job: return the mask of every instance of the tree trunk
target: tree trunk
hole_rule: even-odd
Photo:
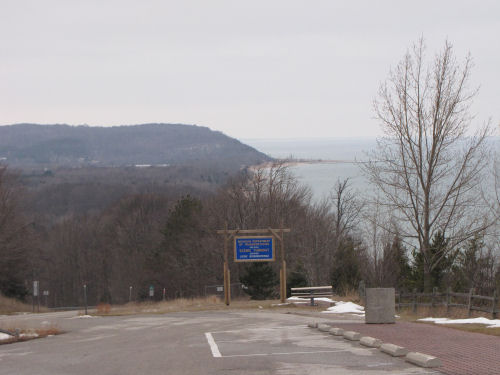
[[[428,261],[424,258],[423,282],[424,292],[427,293],[431,291],[433,286],[432,284],[431,267],[431,266]]]

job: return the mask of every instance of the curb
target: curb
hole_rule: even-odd
[[[318,330],[322,331],[323,332],[329,332],[332,327],[330,325],[324,324],[318,324]]]
[[[432,368],[441,366],[441,361],[436,357],[417,352],[411,352],[406,355],[405,361],[415,364],[421,367],[428,368]]]
[[[331,328],[329,332],[331,335],[338,336],[343,336],[344,332],[344,330],[340,328]]]
[[[343,335],[344,339],[345,339],[352,341],[360,341],[361,335],[360,333],[353,331],[344,331]]]
[[[394,357],[399,357],[406,356],[407,353],[408,355],[409,350],[403,347],[388,343],[385,343],[380,346],[380,350],[383,352],[388,354]]]
[[[360,344],[368,347],[375,348],[380,348],[381,344],[382,346],[382,341],[373,337],[365,336],[360,339]]]
[[[330,325],[316,322],[310,322],[307,326],[311,328],[316,328],[323,332],[327,332],[332,335],[338,337],[342,337],[346,340],[353,341],[359,341],[360,345],[378,349],[382,352],[390,355],[394,357],[405,357],[405,361],[424,368],[434,368],[442,365],[440,358],[417,352],[411,352],[406,348],[389,343],[384,343],[379,339],[367,336],[361,337],[360,333],[353,331],[345,331],[341,328],[335,327],[331,327]]]

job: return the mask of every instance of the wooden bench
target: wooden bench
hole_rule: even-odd
[[[333,297],[333,291],[332,286],[321,286],[319,287],[307,287],[291,288],[291,296],[294,297],[310,298],[310,305],[315,307],[314,298],[327,297]]]

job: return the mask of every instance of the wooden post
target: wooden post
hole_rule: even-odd
[[[472,297],[474,290],[474,288],[470,288],[468,299],[468,318],[469,316],[470,318],[472,309],[471,310],[472,304]]]
[[[231,300],[231,283],[230,270],[228,266],[227,273],[227,289],[228,301],[227,305],[229,305]]]
[[[434,308],[435,306],[435,298],[437,291],[437,287],[433,287],[433,289],[431,299],[431,308]]]
[[[416,313],[417,309],[417,290],[415,287],[413,290],[413,304],[412,308],[414,313]]]
[[[280,302],[282,299],[282,295],[283,291],[282,287],[283,283],[283,270],[284,269],[280,268],[279,273],[280,290]]]
[[[450,307],[451,291],[451,287],[449,287],[447,288],[446,297],[446,312],[448,316],[449,314]]]
[[[225,229],[221,230],[217,230],[217,234],[220,234],[224,235],[224,297],[226,305],[229,305],[231,296],[230,287],[230,276],[228,250],[228,241],[238,234],[255,234],[268,233],[272,235],[274,239],[276,239],[281,242],[281,256],[280,285],[280,293],[281,301],[285,303],[287,290],[286,281],[286,270],[285,251],[283,238],[283,234],[291,232],[289,228],[283,228],[283,224],[280,229],[266,228],[268,229],[246,229],[228,230],[226,222]],[[274,256],[274,261],[276,258],[275,253]]]
[[[228,255],[228,240],[227,223],[225,224],[224,243],[224,301],[226,305],[230,305],[230,283],[229,276]]]
[[[365,305],[366,301],[366,289],[364,280],[360,280],[358,287],[358,292],[361,302],[362,305]]]
[[[280,235],[281,251],[281,257],[282,265],[280,274],[281,276],[281,303],[285,303],[286,297],[286,293],[287,289],[286,284],[287,284],[286,279],[286,271],[285,250],[284,245],[283,226],[283,222],[281,225]]]
[[[497,290],[495,289],[494,291],[492,303],[492,319],[497,319],[498,311],[497,312],[498,299]]]

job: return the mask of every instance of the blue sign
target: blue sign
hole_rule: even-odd
[[[274,261],[274,244],[273,237],[265,236],[254,236],[250,237],[235,237],[234,241],[235,261]]]

